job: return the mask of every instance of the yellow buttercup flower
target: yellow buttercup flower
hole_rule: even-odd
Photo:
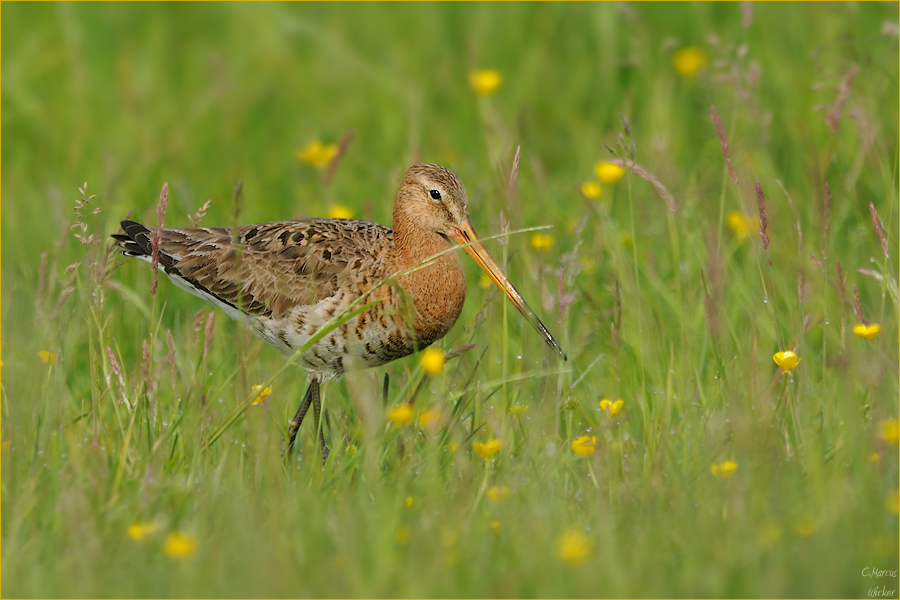
[[[785,371],[789,371],[795,368],[800,363],[801,359],[797,354],[791,351],[777,352],[773,357],[773,360]]]
[[[163,548],[166,555],[175,560],[182,560],[190,558],[196,553],[197,547],[197,541],[193,536],[179,531],[175,531],[167,535]]]
[[[765,547],[770,548],[782,539],[783,535],[782,528],[777,523],[771,522],[763,526],[760,532],[760,541]]]
[[[338,146],[333,144],[325,145],[319,140],[313,140],[308,143],[306,147],[296,152],[296,155],[299,160],[318,168],[323,168],[329,165],[338,152]]]
[[[584,435],[572,441],[571,448],[575,453],[581,456],[589,456],[594,454],[596,447],[597,440],[596,436],[588,436]]]
[[[707,65],[707,57],[704,51],[696,47],[687,47],[678,51],[673,55],[672,64],[675,70],[683,77],[694,77]]]
[[[806,516],[796,523],[794,527],[794,532],[801,537],[811,537],[817,530],[817,526],[815,521],[810,516]]]
[[[759,223],[758,219],[752,218],[742,214],[737,211],[730,211],[726,216],[726,224],[736,235],[741,241],[747,238],[752,234],[758,233],[759,228]]]
[[[735,461],[727,460],[720,463],[715,463],[711,465],[710,472],[716,477],[723,479],[730,479],[734,474],[738,467],[738,465]]]
[[[511,416],[517,416],[525,412],[529,409],[529,405],[523,405],[517,403],[510,407],[508,411]]]
[[[532,247],[537,251],[544,251],[548,250],[553,246],[554,240],[551,235],[538,232],[532,235],[531,242]]]
[[[127,530],[127,534],[132,540],[140,542],[158,529],[158,524],[151,522],[138,522],[129,526]]]
[[[481,274],[479,281],[479,286],[483,289],[489,289],[493,282],[489,276],[485,274]]]
[[[500,523],[498,520],[494,520],[488,523],[493,533],[498,534],[500,533],[501,527]]]
[[[469,74],[469,82],[470,86],[478,95],[485,96],[491,95],[498,90],[502,82],[502,76],[498,70],[472,70]]]
[[[854,334],[861,338],[868,340],[874,339],[880,332],[880,325],[872,323],[868,325],[862,324],[858,324],[853,327]]]
[[[327,216],[332,219],[352,219],[355,215],[354,211],[347,207],[340,205],[334,205],[328,209]]]
[[[412,506],[414,502],[414,497],[412,496],[407,496],[405,499],[405,504],[407,508],[413,507]]]
[[[501,443],[499,439],[494,439],[486,443],[475,442],[472,446],[474,452],[485,459],[489,458],[498,452],[501,447]]]
[[[876,451],[871,452],[867,457],[867,461],[871,464],[876,464],[880,461],[881,457],[880,453]]]
[[[881,440],[889,444],[897,444],[900,439],[900,423],[895,419],[887,419],[879,422],[878,427],[878,435]]]
[[[418,425],[424,429],[432,429],[438,425],[442,416],[442,411],[437,408],[423,410],[418,416],[417,421]]]
[[[598,161],[594,167],[594,171],[601,183],[608,185],[613,185],[620,181],[625,174],[625,169],[622,167],[616,164],[604,161]]]
[[[599,182],[589,181],[581,184],[580,189],[581,193],[588,199],[596,199],[601,197],[602,193],[602,188]]]
[[[603,399],[599,402],[599,406],[601,410],[607,413],[610,418],[614,417],[620,412],[624,405],[624,401],[622,399],[618,399],[614,402],[607,399]]]
[[[388,420],[393,424],[397,426],[405,426],[412,422],[414,414],[413,409],[409,404],[401,404],[391,408],[387,413]]]
[[[54,353],[52,354],[46,350],[42,350],[37,353],[43,363],[49,365],[55,365],[58,358],[58,354]]]
[[[571,566],[576,566],[582,564],[589,555],[591,548],[590,540],[582,532],[575,530],[569,530],[562,535],[557,541],[556,550],[558,558],[565,564]]]
[[[486,491],[486,495],[493,503],[500,503],[507,499],[512,494],[512,490],[506,486],[492,486]]]
[[[264,388],[262,384],[257,384],[252,386],[252,392],[255,393],[259,392],[255,399],[251,403],[251,405],[255,405],[261,403],[267,397],[271,394],[271,386],[265,386]]]
[[[425,372],[430,375],[437,375],[441,373],[445,362],[444,354],[441,350],[434,348],[430,348],[421,353],[420,362]]]
[[[410,533],[409,528],[405,526],[400,526],[395,535],[396,540],[399,545],[405,545],[409,542]]]

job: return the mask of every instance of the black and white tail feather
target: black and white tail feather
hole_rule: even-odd
[[[222,309],[232,318],[245,321],[256,321],[241,311],[233,304],[213,293],[207,288],[194,279],[186,276],[179,270],[177,265],[180,258],[164,252],[160,248],[159,253],[159,267],[170,279],[176,286],[198,297],[208,301]],[[128,220],[123,220],[120,225],[125,233],[112,235],[117,247],[121,249],[123,255],[137,258],[148,263],[152,263],[152,241],[153,229],[139,223]]]

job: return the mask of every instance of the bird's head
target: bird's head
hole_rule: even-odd
[[[467,195],[462,182],[449,170],[438,165],[425,163],[412,166],[405,174],[397,194],[394,209],[394,222],[396,228],[398,219],[413,223],[419,228],[435,233],[460,245],[488,275],[552,348],[565,359],[566,355],[544,325],[510,282],[484,247],[480,243],[468,214]]]

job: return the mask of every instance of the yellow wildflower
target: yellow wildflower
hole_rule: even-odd
[[[773,360],[785,371],[789,371],[795,368],[800,363],[801,359],[797,354],[791,351],[777,352],[773,357]]]
[[[715,463],[711,465],[710,472],[716,477],[723,479],[730,479],[734,474],[738,467],[738,465],[735,461],[727,460],[720,463]]]
[[[420,363],[422,366],[424,371],[429,375],[437,375],[441,373],[445,362],[444,354],[441,350],[434,348],[428,348],[420,355]]]
[[[869,325],[858,324],[853,327],[853,332],[859,337],[868,340],[874,339],[880,333],[880,326],[874,323]]]
[[[501,526],[499,521],[498,520],[494,520],[489,522],[489,525],[494,534],[499,534],[501,529]]]
[[[816,532],[817,528],[816,522],[810,516],[806,516],[796,523],[794,527],[794,532],[801,537],[810,537]]]
[[[55,353],[53,354],[45,350],[38,351],[38,355],[43,363],[47,365],[55,365],[59,355]]]
[[[486,459],[500,451],[501,443],[499,439],[494,439],[486,443],[475,442],[472,446],[474,452],[483,458]]]
[[[449,449],[451,453],[455,453],[459,446],[459,442],[453,442],[449,445]]]
[[[565,564],[571,566],[576,566],[582,564],[585,560],[590,552],[591,546],[590,542],[586,535],[576,530],[569,530],[558,539],[556,548],[558,558]]]
[[[512,416],[517,416],[525,412],[529,409],[529,405],[524,405],[517,403],[510,407],[508,412]]]
[[[878,435],[881,440],[889,444],[897,444],[900,437],[900,423],[895,419],[887,419],[879,422],[878,427]]]
[[[506,486],[492,486],[486,491],[486,495],[493,503],[500,503],[507,499],[512,494],[512,490]]]
[[[885,507],[891,512],[895,514],[900,514],[900,493],[894,491],[887,496],[885,503]]]
[[[681,76],[690,78],[696,76],[706,65],[707,61],[707,57],[704,51],[695,47],[686,47],[676,52],[672,59],[672,64],[674,68]]]
[[[158,524],[151,522],[138,522],[129,526],[127,530],[127,535],[133,540],[139,542],[143,541],[147,537],[158,529]]]
[[[405,499],[405,504],[407,508],[413,507],[412,506],[414,502],[414,497],[412,496],[407,496]]]
[[[616,416],[620,412],[624,405],[624,401],[622,399],[618,399],[614,402],[607,399],[602,399],[599,403],[600,409],[605,412],[611,418]]]
[[[417,422],[419,426],[425,429],[431,429],[438,425],[442,416],[442,411],[437,408],[423,410],[417,417]]]
[[[602,190],[601,185],[597,182],[592,181],[588,181],[581,184],[580,189],[581,193],[588,199],[595,199],[600,198],[602,194]]]
[[[591,437],[584,435],[572,441],[571,448],[575,453],[581,456],[589,456],[594,454],[597,441],[596,435]]]
[[[783,535],[782,528],[776,523],[771,522],[762,527],[760,534],[760,542],[766,547],[770,548],[780,541]]]
[[[478,285],[483,289],[489,289],[493,283],[490,277],[485,274],[481,274]]]
[[[261,384],[256,384],[252,386],[252,392],[254,393],[259,392],[255,399],[251,403],[251,405],[255,405],[260,403],[271,394],[271,386],[265,386],[265,387]]]
[[[752,234],[758,233],[759,228],[759,223],[758,219],[752,218],[742,214],[737,211],[730,211],[726,216],[726,224],[736,235],[741,241],[747,238]]]
[[[608,185],[613,185],[620,181],[625,174],[625,169],[622,167],[616,164],[604,161],[600,161],[595,164],[594,171],[601,183]]]
[[[871,452],[867,457],[867,462],[871,464],[876,464],[880,461],[881,457],[880,453],[876,451]]]
[[[296,152],[296,155],[299,160],[318,168],[323,168],[329,165],[337,154],[338,150],[338,146],[333,144],[325,145],[319,140],[314,140],[309,142],[305,148]]]
[[[585,273],[592,273],[596,266],[596,261],[592,257],[588,256],[581,256],[579,259],[579,264],[583,269]]]
[[[405,526],[402,526],[397,529],[395,536],[396,540],[399,545],[405,545],[409,542],[410,533],[409,528]]]
[[[347,207],[340,205],[334,205],[328,209],[327,216],[332,219],[352,219],[355,215],[354,211]]]
[[[473,70],[469,72],[469,85],[478,95],[485,96],[491,95],[498,90],[502,82],[502,76],[498,70]]]
[[[412,422],[414,414],[413,408],[408,404],[404,403],[393,407],[387,411],[387,419],[393,424],[397,426],[405,426]]]
[[[196,553],[197,547],[197,541],[193,536],[179,531],[175,531],[167,535],[163,548],[166,555],[175,560],[182,560],[190,558]]]
[[[542,251],[549,250],[553,246],[554,240],[551,235],[537,232],[531,236],[531,246],[537,251]]]

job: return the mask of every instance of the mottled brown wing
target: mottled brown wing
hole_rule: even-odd
[[[164,229],[160,237],[160,264],[167,273],[249,314],[281,318],[295,306],[314,304],[341,289],[354,290],[360,293],[382,278],[382,258],[393,234],[389,228],[364,221],[348,220],[315,219],[242,226],[237,229],[237,244],[232,241],[232,231],[226,228]],[[127,254],[147,259],[151,254],[153,229],[130,221],[121,223],[126,235],[113,236]]]

